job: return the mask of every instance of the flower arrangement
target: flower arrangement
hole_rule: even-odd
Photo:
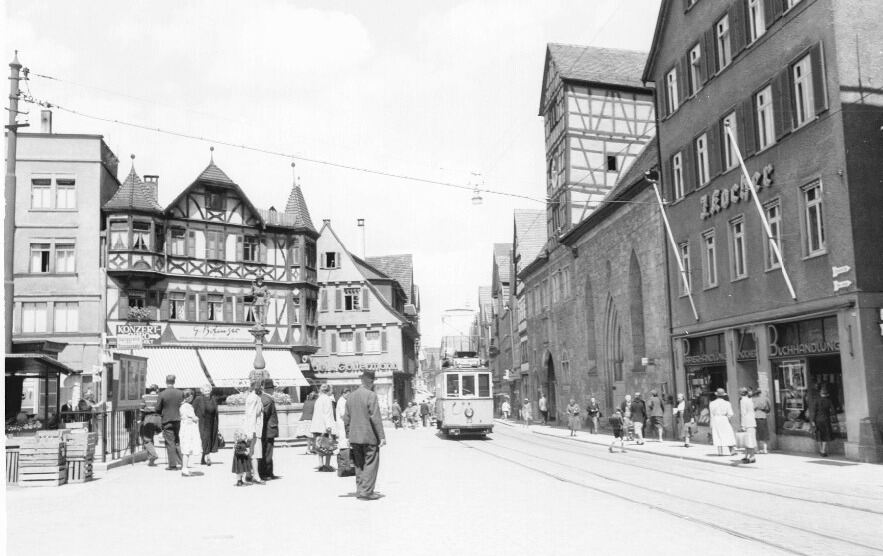
[[[36,420],[23,423],[15,423],[7,424],[5,428],[5,434],[14,434],[24,432],[39,430],[43,428],[43,424],[40,420]]]
[[[127,319],[131,321],[135,321],[142,322],[151,320],[152,313],[151,309],[148,307],[129,307],[128,312]]]

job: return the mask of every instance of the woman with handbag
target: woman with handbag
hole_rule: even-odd
[[[206,384],[201,387],[201,395],[198,395],[192,403],[194,411],[199,420],[199,428],[202,445],[202,450],[201,465],[211,466],[211,453],[217,453],[219,448],[218,437],[218,410],[216,401],[211,397],[212,387],[210,384]]]
[[[336,421],[333,408],[333,400],[331,396],[331,386],[327,383],[320,386],[318,398],[316,400],[310,429],[314,439],[315,447],[320,459],[320,466],[318,470],[324,472],[335,470],[330,463],[336,442]]]

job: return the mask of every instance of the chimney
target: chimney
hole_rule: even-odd
[[[158,202],[158,185],[159,175],[144,175],[144,184],[151,197],[154,201]]]
[[[52,110],[42,110],[40,120],[40,133],[52,134]]]

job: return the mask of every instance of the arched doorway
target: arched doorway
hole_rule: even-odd
[[[551,353],[547,353],[545,363],[545,380],[541,385],[541,391],[546,396],[548,415],[548,419],[552,421],[556,420],[557,410],[557,402],[556,398],[557,382],[555,372],[555,365]]]

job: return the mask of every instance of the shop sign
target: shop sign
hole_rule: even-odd
[[[367,370],[376,371],[394,371],[398,370],[397,364],[393,362],[380,362],[358,363],[342,363],[335,365],[320,364],[315,367],[317,371],[322,372],[345,372],[350,371],[350,372]]]
[[[224,342],[251,343],[255,340],[246,327],[231,326],[207,325],[171,325],[173,334],[178,341],[201,341]]]
[[[839,353],[840,349],[840,345],[839,341],[819,341],[813,342],[795,344],[791,344],[780,346],[775,343],[770,344],[769,357],[787,357],[805,355],[832,353]]]
[[[686,355],[684,358],[685,364],[691,365],[713,363],[726,363],[726,353],[702,353],[704,354],[692,355]]]
[[[156,324],[130,324],[118,324],[116,327],[116,335],[125,337],[140,336],[142,345],[157,345],[161,343],[160,340],[162,333],[162,325]]]
[[[715,189],[708,193],[701,196],[699,200],[700,204],[700,218],[704,220],[728,208],[732,204],[751,201],[751,190],[743,174],[738,184],[734,184],[728,188]],[[763,188],[770,187],[773,183],[772,176],[774,172],[773,164],[768,164],[760,171],[756,171],[752,176],[752,182],[759,193]]]

